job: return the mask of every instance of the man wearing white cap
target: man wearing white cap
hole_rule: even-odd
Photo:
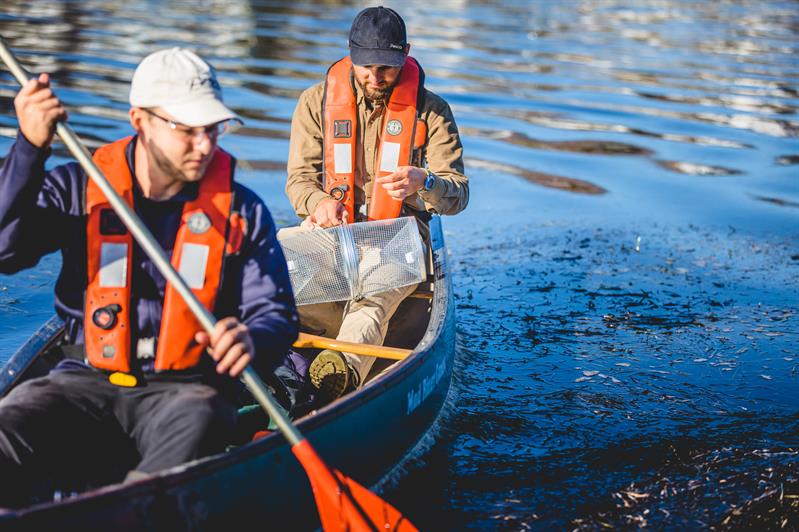
[[[98,148],[93,160],[154,235],[202,303],[220,319],[212,336],[203,332],[183,301],[133,239],[97,187],[75,162],[45,170],[56,122],[66,118],[66,112],[50,88],[46,73],[27,83],[15,98],[19,135],[0,171],[0,273],[12,273],[33,265],[43,256],[59,249],[64,260],[56,286],[56,310],[65,321],[64,358],[48,375],[18,385],[0,401],[0,506],[25,504],[26,485],[46,478],[57,486],[72,481],[76,471],[104,481],[117,481],[128,471],[147,474],[225,449],[235,428],[237,383],[234,379],[253,361],[266,373],[277,366],[297,335],[297,317],[283,253],[276,241],[274,224],[266,207],[254,193],[233,180],[235,160],[216,144],[236,115],[224,103],[214,69],[191,51],[175,48],[150,54],[138,65],[132,80],[129,117],[136,134]]]

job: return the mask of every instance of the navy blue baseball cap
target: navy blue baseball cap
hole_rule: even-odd
[[[383,65],[395,67],[403,67],[405,60],[405,50],[407,43],[405,23],[402,19],[393,9],[381,7],[364,8],[354,19],[349,35],[350,56],[353,64],[361,66],[370,65]]]

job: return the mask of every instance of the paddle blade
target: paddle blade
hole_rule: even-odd
[[[325,464],[305,439],[292,447],[293,452],[305,469],[308,475],[317,505],[322,526],[325,532],[354,531],[381,531],[414,532],[419,530],[395,508],[378,496],[336,470],[332,470]]]

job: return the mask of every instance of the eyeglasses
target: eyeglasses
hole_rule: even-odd
[[[219,122],[203,127],[191,127],[163,117],[148,109],[144,108],[142,109],[152,116],[166,123],[169,128],[177,134],[186,140],[198,141],[202,140],[203,135],[207,135],[209,139],[213,141],[234,129],[234,127],[229,120]]]

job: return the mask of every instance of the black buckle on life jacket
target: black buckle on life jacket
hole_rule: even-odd
[[[117,315],[123,308],[117,304],[112,304],[96,309],[92,314],[92,322],[98,327],[104,330],[110,330],[115,326],[118,320]]]
[[[350,187],[346,184],[342,184],[331,189],[329,193],[331,197],[337,201],[341,201],[345,198],[347,189],[348,191]]]
[[[102,209],[100,213],[100,233],[103,235],[124,235],[127,233],[127,229],[119,217],[113,209],[108,208],[106,209]]]
[[[333,128],[334,138],[352,138],[352,124],[351,120],[334,120],[333,124]]]

